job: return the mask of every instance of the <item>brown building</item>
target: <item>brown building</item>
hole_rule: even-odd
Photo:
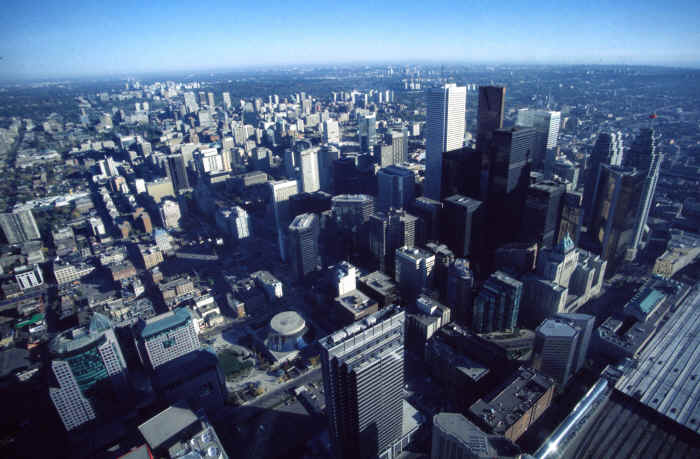
[[[163,262],[164,258],[162,252],[156,248],[142,245],[139,245],[139,251],[144,265],[146,269],[150,269],[154,267]]]
[[[135,226],[146,233],[151,233],[153,229],[152,224],[151,218],[147,211],[144,208],[140,207],[132,214]]]
[[[121,280],[136,276],[137,272],[132,262],[126,260],[121,262],[112,264],[109,267],[112,277],[113,281],[117,282]]]
[[[550,406],[554,390],[555,384],[552,379],[530,368],[520,367],[512,379],[500,387],[485,400],[480,398],[470,407],[468,415],[478,425],[487,432],[502,435],[515,443],[527,430],[545,411]]]

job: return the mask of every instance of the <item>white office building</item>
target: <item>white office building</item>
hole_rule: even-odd
[[[466,87],[460,87],[455,84],[447,84],[442,87],[429,89],[427,95],[426,144],[426,174],[425,197],[440,201],[441,197],[442,157],[444,152],[461,148],[463,144],[465,131]]]

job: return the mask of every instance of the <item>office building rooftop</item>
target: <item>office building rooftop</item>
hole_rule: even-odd
[[[148,338],[162,333],[174,328],[178,328],[183,326],[192,319],[190,310],[186,307],[182,307],[175,310],[164,313],[146,320],[140,333],[143,338]]]

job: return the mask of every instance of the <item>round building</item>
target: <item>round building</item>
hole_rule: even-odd
[[[273,316],[270,322],[270,331],[266,343],[269,349],[276,352],[290,352],[304,346],[303,337],[307,330],[304,319],[295,311],[284,311]]]

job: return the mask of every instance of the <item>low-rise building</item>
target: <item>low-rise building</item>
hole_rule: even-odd
[[[501,435],[515,443],[527,430],[546,410],[550,406],[555,386],[554,381],[533,369],[521,367],[514,377],[500,387],[485,399],[480,399],[471,406],[468,414],[470,418],[486,432]]]

